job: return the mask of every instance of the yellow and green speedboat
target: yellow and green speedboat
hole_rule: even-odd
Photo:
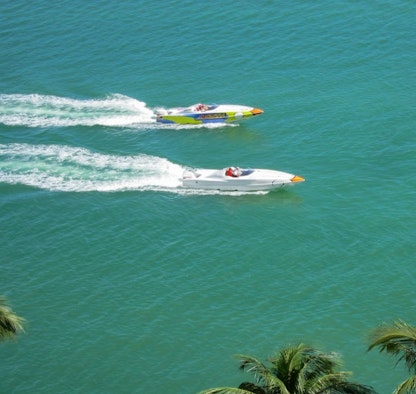
[[[264,111],[258,108],[251,107],[247,106],[223,104],[219,105],[213,104],[210,105],[198,103],[189,107],[183,107],[164,109],[158,109],[156,112],[156,118],[157,122],[171,124],[193,124],[216,123],[225,123],[238,121],[262,114]]]

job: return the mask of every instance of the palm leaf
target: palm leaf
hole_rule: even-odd
[[[305,349],[304,356],[304,366],[301,372],[302,378],[307,381],[317,379],[318,377],[333,373],[336,369],[336,368],[341,366],[341,363],[339,357],[336,353],[324,353],[316,349],[310,348]]]
[[[308,390],[308,394],[322,394],[326,393],[337,394],[375,394],[374,389],[368,386],[352,382],[347,381],[351,374],[350,372],[338,372],[336,373],[328,374],[322,377],[315,381],[313,386]]]
[[[394,326],[383,326],[377,329],[372,333],[370,347],[369,345],[368,351],[378,346],[380,352],[386,351],[388,353],[394,355],[400,355],[398,362],[404,360],[409,371],[416,371],[416,329],[405,322],[401,321],[396,322],[394,322]]]
[[[255,393],[253,391],[249,391],[242,389],[238,388],[226,387],[220,387],[218,388],[214,388],[202,391],[197,394],[251,394]]]
[[[23,325],[25,321],[24,319],[16,315],[12,310],[7,304],[7,301],[5,297],[0,296],[0,340],[3,338],[15,338],[18,333],[24,331]]]
[[[416,393],[416,375],[414,375],[409,378],[400,384],[393,394],[405,394]]]
[[[240,369],[244,371],[250,372],[254,376],[255,380],[258,384],[263,386],[268,389],[275,388],[279,388],[281,394],[290,394],[285,385],[279,378],[279,377],[274,374],[274,370],[268,367],[255,357],[240,354],[235,356],[235,357],[240,359]]]

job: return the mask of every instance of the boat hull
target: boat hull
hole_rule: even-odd
[[[304,181],[304,178],[288,173],[275,170],[253,169],[242,170],[241,175],[235,177],[226,175],[227,168],[220,170],[214,170],[204,169],[192,171],[185,171],[182,179],[183,187],[187,188],[211,190],[232,191],[267,191],[293,185],[296,183]]]

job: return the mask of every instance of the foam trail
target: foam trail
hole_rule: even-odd
[[[182,166],[172,163],[166,159],[142,154],[134,156],[125,156],[109,155],[92,152],[86,149],[66,146],[52,145],[5,144],[0,146],[0,183],[25,185],[53,191],[71,191],[76,192],[99,191],[146,190],[173,190],[181,185],[180,178],[184,170]]]
[[[89,126],[97,125],[115,127],[126,127],[141,124],[148,124],[155,123],[155,114],[151,109],[147,108],[145,103],[129,97],[117,94],[111,95],[102,99],[93,99],[83,100],[46,95],[33,94],[29,95],[17,94],[0,94],[0,123],[11,126],[44,127]]]

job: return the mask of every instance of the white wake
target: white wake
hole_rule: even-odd
[[[181,185],[180,178],[183,172],[184,168],[163,158],[143,154],[131,156],[107,155],[90,151],[86,149],[66,146],[50,145],[8,144],[0,146],[0,182],[8,184],[20,184],[55,191],[73,191],[77,192],[96,191],[151,190],[174,189]]]
[[[119,94],[111,95],[101,99],[77,99],[46,95],[33,94],[29,95],[17,94],[0,94],[0,123],[11,126],[46,127],[89,126],[101,125],[101,126],[124,127],[142,124],[156,123],[154,111],[146,106],[144,102]]]

